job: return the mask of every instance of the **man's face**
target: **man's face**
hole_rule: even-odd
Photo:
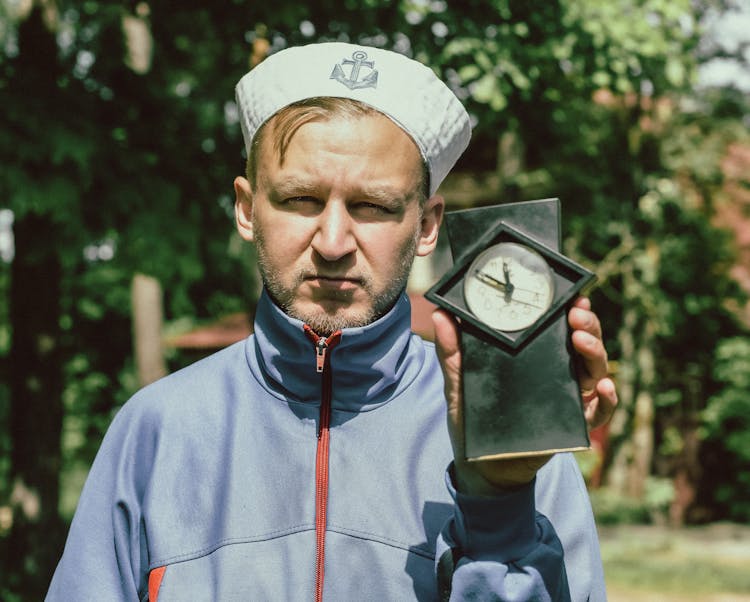
[[[245,177],[235,179],[237,224],[241,236],[257,243],[260,270],[266,287],[272,298],[286,313],[307,323],[320,335],[327,335],[339,328],[365,325],[387,312],[405,286],[414,255],[428,255],[434,249],[444,204],[439,196],[432,197],[420,209],[419,198],[422,183],[420,154],[413,140],[385,116],[373,114],[359,117],[335,117],[326,121],[313,121],[300,126],[290,141],[282,165],[273,149],[273,129],[268,127],[259,151],[256,190],[252,191]]]

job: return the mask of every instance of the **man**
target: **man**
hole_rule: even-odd
[[[495,599],[502,600],[603,600],[605,596],[596,533],[583,481],[570,454],[541,459],[469,463],[464,460],[460,430],[460,358],[457,328],[447,313],[435,312],[438,360],[433,347],[409,332],[410,308],[404,289],[412,259],[434,250],[445,203],[435,191],[469,141],[469,117],[458,101],[430,70],[402,56],[382,50],[342,44],[320,44],[277,52],[239,82],[237,96],[248,154],[247,176],[235,179],[237,230],[256,245],[264,284],[252,337],[140,391],[117,415],[103,443],[81,497],[65,551],[50,588],[48,600],[321,600]],[[590,425],[606,419],[616,402],[597,319],[583,298],[569,312],[574,346],[585,360],[581,384]]]

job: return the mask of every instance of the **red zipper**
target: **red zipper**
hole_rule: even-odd
[[[315,346],[316,362],[316,372],[322,374],[320,416],[317,437],[316,468],[316,513],[315,517],[316,533],[316,562],[315,573],[316,577],[315,596],[315,602],[322,602],[323,594],[325,559],[325,539],[328,493],[328,474],[330,435],[329,431],[331,410],[332,384],[329,352],[340,340],[342,331],[337,331],[328,337],[319,337],[309,326],[304,325],[305,333]]]

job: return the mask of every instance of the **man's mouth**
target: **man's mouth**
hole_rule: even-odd
[[[341,291],[352,290],[362,285],[359,278],[345,276],[341,276],[318,274],[313,274],[305,277],[305,280],[314,286],[320,287],[321,289],[325,289]]]

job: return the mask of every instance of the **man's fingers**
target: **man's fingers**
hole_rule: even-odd
[[[573,306],[576,307],[587,310],[591,310],[591,303],[589,297],[580,296],[574,301]]]
[[[581,388],[587,391],[591,391],[595,388],[598,381],[608,375],[607,353],[602,340],[601,324],[595,313],[591,311],[590,299],[580,296],[575,302],[568,314],[568,323],[573,331],[572,338],[573,345],[576,351],[581,357],[583,361],[584,373],[580,375]]]
[[[593,395],[588,400],[584,399],[584,413],[589,429],[594,429],[607,423],[611,418],[614,412],[618,402],[615,385],[613,381],[609,378],[603,378],[597,384]]]
[[[601,339],[585,331],[579,330],[573,332],[572,337],[573,347],[582,359],[584,369],[585,373],[581,375],[581,384],[583,389],[593,389],[598,381],[608,375],[608,363],[606,350]]]
[[[586,298],[579,298],[574,306],[570,310],[568,314],[568,320],[569,324],[573,330],[581,330],[601,339],[602,337],[602,331],[600,322],[595,313],[590,310],[590,304]],[[581,307],[585,303],[589,307]]]
[[[614,383],[609,377],[607,352],[604,346],[600,321],[591,310],[590,299],[581,296],[574,303],[568,314],[568,322],[573,331],[572,336],[573,347],[583,361],[579,376],[579,383],[582,393],[582,402],[587,423],[590,429],[603,425],[611,418],[618,401]]]

